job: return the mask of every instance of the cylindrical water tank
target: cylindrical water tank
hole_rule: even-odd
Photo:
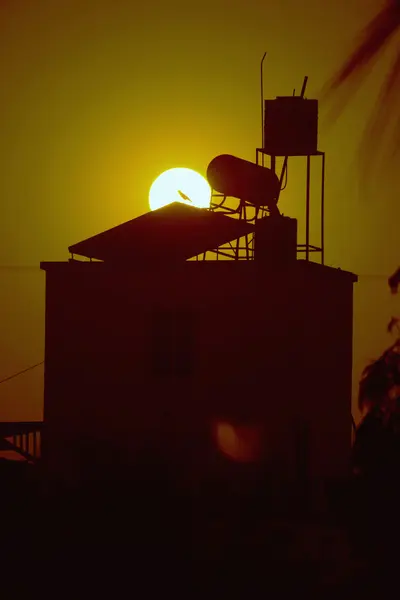
[[[242,200],[258,207],[265,206],[272,208],[276,207],[279,195],[280,187],[279,179],[273,171],[267,168],[231,155],[220,155],[213,159],[210,163],[207,169],[207,178],[212,189],[227,196],[231,196]]]

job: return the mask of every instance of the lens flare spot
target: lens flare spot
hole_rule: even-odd
[[[263,441],[262,429],[256,425],[236,425],[226,422],[217,422],[214,426],[214,435],[218,449],[225,455],[231,459],[238,462],[255,462],[261,458],[262,450],[262,439]]]

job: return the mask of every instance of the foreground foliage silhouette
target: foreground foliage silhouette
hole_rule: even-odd
[[[397,337],[392,345],[388,347],[378,359],[365,367],[360,380],[358,401],[360,411],[366,413],[358,428],[353,450],[353,459],[355,472],[361,475],[396,482],[400,468],[400,336],[399,321],[398,317],[392,317],[387,328],[389,333],[397,333]],[[388,280],[389,288],[393,294],[397,293],[400,280],[400,267]]]
[[[359,548],[368,558],[374,569],[381,574],[381,578],[392,581],[397,571],[397,549],[400,538],[400,518],[398,510],[400,499],[400,350],[399,319],[393,317],[388,326],[388,332],[397,334],[394,343],[386,349],[378,359],[366,366],[362,374],[359,386],[359,409],[365,413],[357,429],[353,449],[352,460],[353,472],[355,476],[353,490],[353,533]],[[396,293],[400,280],[400,268],[387,280],[392,293]]]

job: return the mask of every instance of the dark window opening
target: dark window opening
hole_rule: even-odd
[[[151,342],[151,362],[153,374],[159,377],[166,377],[171,376],[184,377],[192,374],[194,366],[194,318],[192,313],[186,309],[177,309],[173,310],[161,309],[152,313],[151,320],[152,339]]]

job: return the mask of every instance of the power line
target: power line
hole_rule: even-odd
[[[44,364],[44,361],[42,361],[29,367],[25,369],[13,374],[14,375],[9,376],[2,380],[0,380],[0,384],[2,384],[25,373]]]

